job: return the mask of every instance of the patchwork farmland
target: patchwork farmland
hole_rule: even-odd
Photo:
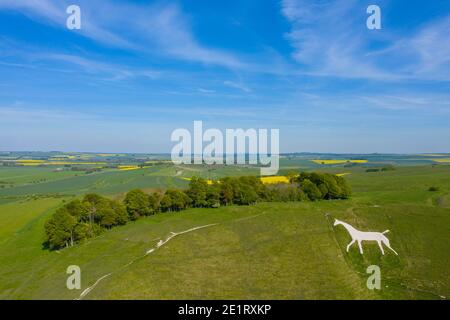
[[[19,163],[11,165],[10,158],[18,155],[9,154],[7,164],[0,167],[0,299],[78,299],[83,291],[90,288],[82,299],[205,299],[228,298],[255,299],[447,299],[450,295],[450,278],[448,242],[450,231],[450,166],[436,160],[435,156],[409,156],[387,155],[365,156],[364,161],[350,162],[362,156],[310,155],[286,155],[282,157],[280,177],[265,178],[267,183],[278,182],[293,172],[314,171],[344,175],[354,191],[350,199],[312,202],[263,202],[248,206],[223,206],[219,208],[196,208],[174,213],[159,213],[113,229],[73,247],[50,251],[43,244],[45,239],[44,224],[56,210],[69,201],[94,192],[112,199],[122,199],[129,190],[139,188],[146,192],[163,191],[168,188],[187,188],[190,177],[199,176],[209,180],[230,176],[258,175],[259,169],[247,166],[176,166],[156,157],[151,165],[141,165],[151,160],[138,155],[100,155],[106,164],[90,171],[94,165],[80,162],[100,162],[81,154],[70,160],[78,163],[64,166],[48,165],[49,159],[41,159],[41,165],[26,166]],[[390,231],[388,236],[398,256],[388,252],[383,256],[376,243],[363,243],[364,255],[360,254],[356,245],[346,252],[349,236],[344,229],[332,227],[334,218],[345,221],[361,230]],[[82,271],[82,290],[67,290],[66,284],[68,265],[79,265]],[[368,275],[365,269],[370,265],[379,265],[382,273],[381,290],[369,290],[366,285]],[[449,155],[440,155],[438,159],[446,159]],[[319,157],[333,162],[317,161]],[[170,239],[172,233],[179,235]]]

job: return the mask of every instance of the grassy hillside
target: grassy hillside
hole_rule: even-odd
[[[249,207],[230,207],[215,209],[192,209],[174,214],[160,214],[117,228],[78,246],[56,252],[50,252],[42,248],[44,221],[65,198],[50,198],[22,200],[0,204],[0,299],[74,299],[103,276],[110,274],[95,286],[83,299],[133,298],[138,299],[184,298],[325,299],[345,298],[354,299],[438,299],[450,296],[450,279],[448,241],[450,230],[450,213],[448,197],[450,193],[450,166],[401,168],[390,172],[367,173],[360,169],[350,169],[348,177],[355,192],[351,200],[310,203],[263,203]],[[382,256],[376,244],[364,244],[365,255],[361,256],[355,244],[348,254],[344,251],[350,237],[342,227],[332,228],[333,217],[343,220],[362,230],[381,231],[390,229],[388,236],[399,257],[389,253]],[[82,272],[82,290],[68,291],[65,286],[67,265],[80,265]],[[371,291],[366,288],[366,268],[373,264],[380,265],[382,274],[382,291]],[[173,232],[177,233],[210,223],[215,225],[178,235],[153,252],[146,255],[161,240],[167,239]],[[429,186],[439,186],[440,192],[428,192]]]

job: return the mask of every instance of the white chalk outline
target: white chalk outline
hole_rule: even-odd
[[[365,232],[358,230],[349,224],[345,222],[335,219],[334,226],[341,225],[346,229],[352,238],[351,242],[347,246],[346,251],[348,252],[351,245],[356,242],[358,243],[359,250],[361,254],[363,254],[362,241],[376,241],[383,255],[385,254],[382,244],[383,244],[397,255],[399,254],[390,246],[389,239],[384,235],[390,230],[386,230],[383,232]]]

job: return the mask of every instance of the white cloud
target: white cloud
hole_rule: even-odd
[[[433,78],[436,80],[450,80],[450,38],[449,34],[450,30],[450,15],[441,20],[425,26],[422,30],[411,39],[405,42],[404,51],[409,50],[418,54],[420,58],[420,64],[413,69],[418,77],[428,77]]]
[[[76,32],[91,39],[110,46],[152,54],[168,55],[178,59],[233,68],[242,68],[247,65],[232,54],[221,50],[207,47],[199,43],[195,38],[192,32],[188,21],[178,6],[174,4],[166,5],[141,5],[100,0],[92,1],[80,0],[76,3],[81,7],[82,19],[82,29]],[[15,9],[34,19],[42,20],[65,29],[67,16],[64,9],[72,2],[65,0],[61,1],[39,0],[0,0],[0,9]]]
[[[66,8],[73,3],[65,0],[60,1],[42,0],[0,0],[0,9],[16,10],[20,12],[34,20],[43,21],[59,28],[66,28],[66,20],[68,16],[66,13]],[[121,47],[133,47],[129,42],[117,35],[97,25],[94,21],[99,21],[101,16],[97,10],[87,11],[88,5],[82,7],[82,28],[79,33],[87,37],[105,44]],[[82,1],[78,1],[78,3],[83,4],[88,2]]]
[[[21,43],[4,41],[0,43],[0,56],[4,61],[0,61],[0,65],[11,67],[47,70],[61,72],[72,72],[72,69],[62,68],[61,63],[74,67],[83,72],[98,76],[105,80],[122,80],[139,77],[151,79],[155,79],[160,78],[163,72],[155,69],[130,67],[118,64],[98,60],[100,59],[87,57],[85,52],[70,53],[60,52],[51,52]],[[15,61],[18,59],[22,62],[20,64]],[[38,62],[51,62],[44,64]]]
[[[364,21],[363,19],[356,19],[358,10],[364,8],[358,5],[358,1],[352,0],[344,0],[315,2],[308,0],[283,0],[281,12],[291,24],[292,28],[291,32],[286,35],[294,49],[293,58],[302,65],[305,74],[321,76],[332,76],[350,78],[391,79],[397,77],[388,72],[385,72],[375,67],[365,55],[365,46],[363,33],[368,31],[362,22],[358,28],[357,22]],[[359,17],[366,12],[361,10]]]
[[[143,77],[147,78],[154,79],[158,78],[162,73],[159,71],[148,69],[133,69],[93,60],[75,55],[50,53],[48,54],[34,55],[34,58],[38,60],[47,60],[60,61],[75,65],[90,73],[101,74],[106,74],[111,75],[111,80],[120,80],[137,77]]]
[[[398,36],[391,30],[383,29],[379,31],[372,31],[367,29],[365,23],[366,14],[364,5],[355,0],[318,1],[306,0],[282,0],[281,5],[281,12],[291,24],[291,30],[286,37],[294,49],[292,56],[301,66],[302,72],[307,75],[380,80],[403,80],[408,79],[431,80],[450,80],[450,39],[447,34],[450,27],[450,16],[439,21],[422,27],[419,31],[412,32],[412,36]],[[381,49],[373,49],[373,42],[382,45]]]
[[[207,89],[201,88],[197,88],[197,91],[201,93],[207,94],[211,94],[217,92],[214,90]]]
[[[250,91],[252,90],[245,85],[240,82],[239,83],[237,82],[226,80],[228,81],[224,81],[224,85],[232,88],[240,90],[244,92],[248,93],[252,92]]]
[[[37,124],[48,123],[54,123],[62,121],[66,123],[73,121],[100,120],[100,118],[86,113],[62,110],[61,109],[49,108],[44,109],[42,108],[37,109],[21,108],[16,106],[12,107],[0,107],[0,121],[3,125],[20,124],[33,123]]]

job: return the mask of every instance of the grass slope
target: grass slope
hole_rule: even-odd
[[[84,299],[122,298],[127,299],[193,299],[197,298],[290,299],[437,299],[450,296],[450,279],[448,241],[450,230],[450,210],[447,206],[450,187],[450,167],[402,167],[391,172],[367,173],[355,168],[348,177],[355,191],[353,198],[347,201],[327,201],[315,203],[262,203],[255,206],[212,209],[191,209],[177,214],[160,214],[117,228],[78,246],[57,252],[50,252],[42,249],[44,222],[63,199],[42,199],[0,204],[0,299],[73,299],[79,296],[82,290],[69,290],[64,286],[67,278],[66,269],[69,265],[80,265],[82,272],[82,289],[92,286],[102,276],[113,273],[100,282]],[[388,253],[383,257],[376,244],[364,244],[365,255],[360,255],[356,246],[345,252],[349,237],[344,228],[332,228],[333,217],[349,222],[361,230],[381,231],[391,229],[388,237],[399,256]],[[366,288],[366,268],[373,264],[380,265],[382,274],[382,291],[371,291]],[[177,236],[151,254],[145,255],[161,239],[165,239],[172,233],[212,223],[216,225]],[[440,187],[440,192],[435,193],[426,191],[431,184]]]

